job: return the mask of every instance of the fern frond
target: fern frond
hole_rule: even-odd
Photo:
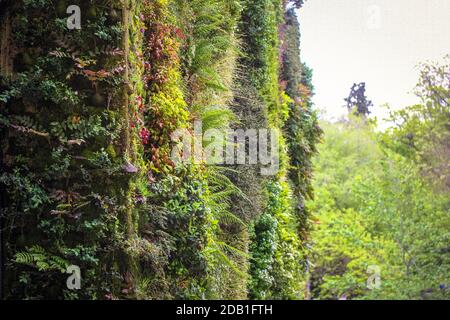
[[[235,262],[230,259],[222,250],[221,250],[218,249],[213,251],[214,254],[221,264],[223,264],[231,268],[232,271],[241,277],[245,278],[247,274],[240,269],[239,269]]]
[[[30,248],[27,248],[27,251],[15,253],[15,261],[16,263],[28,265],[36,267],[40,271],[44,271],[57,270],[64,273],[67,268],[69,264],[66,260],[60,257],[48,254],[46,250],[42,246],[35,245]]]
[[[226,252],[230,255],[235,257],[239,257],[247,259],[251,258],[250,257],[247,253],[232,246],[231,246],[224,242],[219,241],[217,242],[216,243],[217,247],[220,248],[221,251]]]
[[[32,255],[30,253],[26,252],[20,252],[15,254],[15,262],[22,264],[32,264],[34,263],[34,259]]]

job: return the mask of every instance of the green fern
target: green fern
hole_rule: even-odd
[[[219,262],[221,264],[230,267],[232,271],[241,277],[246,278],[246,274],[244,270],[243,272],[239,267],[228,255],[224,253],[224,251],[220,249],[220,245],[219,247],[212,251],[212,252]]]
[[[201,111],[202,123],[203,128],[205,131],[210,129],[227,130],[229,127],[230,122],[236,119],[236,117],[233,112],[229,109],[222,107],[216,107],[212,108],[209,108],[203,111]]]
[[[226,224],[232,224],[236,223],[246,227],[246,224],[243,220],[230,211],[231,205],[231,196],[236,196],[251,202],[242,191],[227,177],[226,173],[232,172],[233,170],[228,168],[213,166],[207,168],[207,176],[210,192],[206,199],[209,207],[211,208],[213,215],[219,222]]]
[[[232,197],[240,197],[249,201],[245,194],[226,176],[235,170],[222,167],[207,167],[207,179],[209,188],[209,192],[206,198],[207,204],[211,210],[213,219],[219,222],[218,230],[216,235],[210,239],[209,248],[211,254],[216,263],[217,270],[228,269],[240,279],[245,279],[246,275],[245,268],[241,267],[239,261],[248,260],[248,254],[232,245],[240,242],[238,238],[234,239],[223,239],[220,228],[223,226],[240,225],[243,229],[247,229],[246,223],[231,211]]]
[[[81,118],[75,122],[73,116],[64,121],[60,122],[53,122],[50,124],[51,128],[51,133],[62,141],[73,140],[83,140],[102,135],[106,133],[106,129],[102,125],[102,118],[97,115],[86,118]]]
[[[22,264],[33,264],[34,262],[34,256],[27,252],[20,252],[15,254],[15,262]]]
[[[15,254],[15,262],[21,264],[27,265],[35,267],[40,271],[50,271],[55,270],[59,271],[63,273],[65,272],[69,264],[67,261],[60,257],[48,254],[45,249],[37,245],[35,245],[23,252],[19,252]]]

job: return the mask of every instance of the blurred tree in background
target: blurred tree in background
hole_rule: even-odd
[[[366,97],[366,86],[365,82],[357,84],[353,84],[349,97],[345,99],[349,113],[355,113],[360,116],[366,117],[371,113],[370,109],[373,105],[372,101]]]
[[[376,132],[376,122],[354,115],[348,120],[333,124],[329,123],[322,124],[325,134],[325,142],[319,148],[320,155],[315,162],[316,179],[315,184],[316,200],[309,202],[309,210],[315,213],[315,227],[311,235],[312,263],[310,282],[312,299],[448,299],[450,295],[448,279],[450,274],[450,205],[448,189],[449,125],[449,66],[445,65],[424,65],[416,92],[423,99],[421,104],[393,113],[392,119],[396,125],[382,133]],[[378,289],[367,285],[373,268],[379,269],[381,285]]]

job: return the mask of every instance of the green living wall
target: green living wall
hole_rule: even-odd
[[[192,0],[91,0],[24,0],[0,2],[1,46],[0,111],[1,152],[0,163],[2,250],[2,296],[7,299],[303,299],[308,253],[303,246],[308,234],[308,216],[302,202],[312,196],[310,161],[321,133],[310,100],[312,91],[310,70],[300,62],[298,20],[291,6],[300,4],[277,0]],[[171,136],[178,130],[193,134],[200,120],[204,130],[214,128],[218,130],[271,128],[278,132],[280,145],[280,169],[275,176],[261,176],[259,165],[223,166],[196,162],[174,163],[172,154],[175,144]],[[73,4],[81,7],[81,30],[68,30],[66,8]],[[80,290],[70,290],[66,285],[69,265],[80,266],[82,278]],[[203,141],[204,148],[212,141]]]

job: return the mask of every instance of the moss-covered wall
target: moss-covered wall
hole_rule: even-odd
[[[69,1],[81,7],[81,30],[69,30],[66,25],[68,0],[23,0],[2,3],[1,20],[2,29],[0,100],[1,160],[0,185],[2,189],[3,291],[6,299],[289,299],[303,298],[305,254],[302,244],[307,232],[307,215],[302,208],[302,199],[311,194],[309,161],[320,134],[309,98],[310,77],[299,59],[298,23],[292,10],[285,14],[287,2],[278,0],[125,0]],[[178,128],[194,133],[194,123],[202,121],[203,129],[216,128],[224,132],[230,128],[273,128],[280,136],[281,168],[276,176],[262,177],[258,166],[212,166],[202,162],[174,163],[171,154],[174,145],[171,136]],[[66,285],[68,265],[78,265],[82,273],[81,290],[69,290]]]

